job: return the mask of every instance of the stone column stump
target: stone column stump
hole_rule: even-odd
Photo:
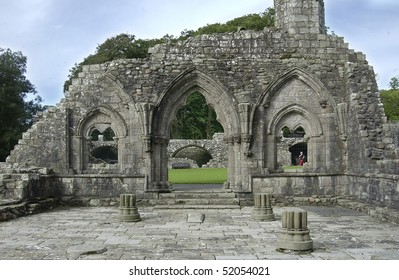
[[[307,212],[295,210],[296,211],[282,211],[282,232],[277,242],[278,249],[298,251],[309,251],[313,250],[313,240],[311,240],[307,226]]]
[[[138,209],[136,205],[136,195],[134,194],[121,194],[120,197],[120,203],[119,212],[118,216],[119,220],[127,222],[137,222],[141,220],[140,216],[138,212]]]
[[[251,217],[253,220],[260,221],[273,221],[275,220],[275,216],[272,209],[271,204],[271,199],[272,195],[267,193],[262,193],[258,194],[254,194],[254,208],[252,212]]]

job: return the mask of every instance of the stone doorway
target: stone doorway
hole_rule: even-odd
[[[299,157],[301,152],[302,152],[304,156],[304,160],[305,164],[307,162],[308,152],[307,143],[305,142],[301,142],[290,147],[289,149],[291,156],[291,165],[295,166],[299,166],[300,165],[300,161]]]
[[[207,164],[212,158],[211,154],[205,148],[198,146],[186,146],[174,153],[173,158],[174,159],[179,159],[183,161],[185,160],[183,159],[188,159],[194,161],[196,165],[195,167],[201,168]]]
[[[178,77],[164,92],[158,103],[155,106],[155,113],[153,119],[153,133],[154,137],[152,147],[149,182],[153,185],[147,186],[147,191],[154,191],[159,192],[171,190],[168,181],[168,158],[167,149],[170,139],[172,124],[178,111],[183,105],[187,103],[187,99],[194,93],[200,93],[205,99],[207,104],[215,110],[218,122],[222,125],[225,137],[228,143],[228,178],[225,185],[233,190],[240,190],[242,187],[240,161],[241,148],[239,136],[240,136],[240,123],[236,105],[234,100],[220,84],[204,74],[192,68]]]

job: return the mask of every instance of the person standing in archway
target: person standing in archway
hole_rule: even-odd
[[[305,156],[302,151],[301,151],[299,155],[299,165],[302,166],[303,166],[303,165],[305,162]]]

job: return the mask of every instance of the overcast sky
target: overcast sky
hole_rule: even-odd
[[[167,34],[178,36],[183,29],[194,30],[205,25],[218,22],[223,23],[231,19],[251,13],[260,13],[273,5],[273,0],[0,0],[0,48],[9,48],[13,51],[21,51],[28,59],[28,79],[35,85],[39,95],[44,98],[45,104],[54,105],[63,97],[63,84],[74,64],[80,62],[90,54],[94,53],[97,46],[112,36],[122,33],[134,34],[137,38],[148,39],[161,37]],[[387,89],[391,78],[399,75],[399,0],[325,0],[326,10],[326,24],[336,35],[344,37],[351,48],[364,53],[378,75],[378,81],[380,89]]]

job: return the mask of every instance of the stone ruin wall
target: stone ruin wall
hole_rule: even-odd
[[[175,155],[178,151],[188,147],[198,147],[205,150],[212,157],[208,163],[202,167],[207,168],[226,168],[228,160],[228,150],[227,143],[225,143],[224,134],[222,133],[215,133],[211,139],[192,140],[182,139],[171,139],[168,146],[168,156],[169,162],[168,167],[172,169],[172,163],[186,162],[189,163],[192,168],[198,168],[198,165],[193,160],[176,158]]]
[[[226,34],[201,35],[182,42],[159,45],[149,50],[151,56],[147,59],[118,60],[99,65],[84,66],[61,102],[41,115],[31,129],[25,133],[1,170],[5,174],[31,172],[40,174],[46,182],[42,195],[87,199],[111,199],[123,192],[131,192],[143,197],[157,191],[151,189],[153,181],[161,186],[165,171],[150,169],[160,163],[164,164],[167,157],[162,150],[169,142],[164,126],[191,89],[199,90],[215,108],[224,128],[228,146],[229,169],[231,186],[235,192],[244,194],[269,190],[281,197],[324,195],[355,197],[358,201],[378,206],[399,209],[398,150],[397,132],[387,122],[380,99],[374,72],[363,54],[350,49],[342,38],[314,31],[313,27],[323,21],[319,17],[309,29],[289,29],[290,21],[277,24],[277,28],[260,31],[243,31]],[[304,174],[278,174],[274,155],[276,134],[284,123],[299,123],[308,121],[306,129],[314,134],[309,139],[312,151],[311,164]],[[115,130],[119,159],[116,168],[95,169],[87,161],[88,132],[99,124],[108,124]],[[24,194],[19,199],[29,197]]]

